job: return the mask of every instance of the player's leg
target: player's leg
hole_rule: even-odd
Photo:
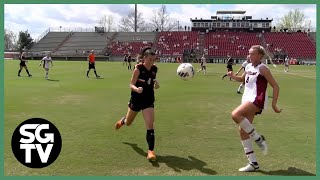
[[[242,82],[239,86],[237,92],[239,94],[241,94],[241,89],[243,88],[244,84],[244,82]]]
[[[21,66],[20,64],[20,68],[18,72],[18,75],[20,78],[20,74],[23,68],[22,64]]]
[[[87,78],[89,78],[89,73],[92,67],[91,68],[91,63],[89,63],[88,66],[87,74]]]
[[[150,161],[155,161],[156,159],[156,157],[154,153],[155,138],[154,131],[154,108],[152,104],[151,107],[149,107],[145,109],[142,110],[142,114],[145,121],[145,125],[147,130],[146,134],[146,138],[148,145],[148,152],[147,159]]]
[[[48,79],[49,70],[50,69],[46,67],[45,70],[45,78]]]
[[[29,77],[33,76],[30,74],[28,69],[26,65],[24,67]]]
[[[203,66],[204,74],[205,76],[206,74],[206,66]]]
[[[116,130],[119,129],[124,125],[130,126],[134,120],[136,116],[140,110],[141,109],[139,105],[140,104],[135,103],[135,105],[130,99],[129,105],[128,103],[128,108],[126,116],[121,118],[115,125],[115,128]]]
[[[96,76],[96,78],[97,78],[101,77],[97,74],[95,67],[95,65],[93,65],[94,72]]]
[[[246,102],[237,107],[232,113],[232,118],[248,135],[249,133],[250,138],[252,138],[257,144],[261,149],[263,151],[263,155],[267,153],[267,145],[263,136],[258,133],[250,122],[247,117],[251,117],[253,113],[254,114],[261,111],[257,106],[252,103],[248,101],[249,102]]]
[[[252,142],[249,135],[241,128],[239,126],[239,130],[241,141],[241,143],[243,147],[245,155],[246,155],[249,162],[247,165],[239,169],[239,171],[244,172],[250,172],[259,169],[259,166],[257,161],[256,156],[254,152]],[[247,118],[251,124],[252,124],[255,114],[251,114],[247,115]]]

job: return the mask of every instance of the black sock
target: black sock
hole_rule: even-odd
[[[227,75],[226,73],[223,77],[223,78],[227,76]]]
[[[20,69],[18,72],[18,75],[20,75],[21,71]]]
[[[95,70],[94,72],[96,76],[98,76]]]
[[[87,75],[88,77],[89,73],[90,70],[87,71]]]
[[[28,74],[29,76],[30,74],[28,70],[27,69],[26,71]]]
[[[154,150],[155,138],[154,133],[154,129],[149,129],[151,130],[147,130],[146,138],[149,148],[149,150],[153,151]]]

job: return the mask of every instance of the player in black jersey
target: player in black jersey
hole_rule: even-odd
[[[227,74],[229,71],[233,71],[232,64],[233,66],[234,60],[231,56],[228,55],[227,58],[228,56],[227,63]],[[229,75],[226,74],[222,77],[222,81],[224,78],[225,77]],[[231,82],[231,78],[230,76],[230,80]]]
[[[131,64],[132,60],[132,58],[130,54],[127,59],[128,64],[127,62],[128,70],[132,70]]]
[[[115,125],[115,129],[119,129],[124,125],[130,126],[134,120],[138,112],[142,110],[142,114],[145,121],[145,124],[147,129],[146,138],[149,148],[147,158],[150,161],[155,161],[156,157],[154,153],[154,148],[155,140],[153,122],[154,124],[154,103],[155,99],[154,94],[154,89],[158,89],[160,87],[158,81],[157,83],[156,77],[158,70],[157,66],[154,65],[156,58],[154,50],[148,47],[143,49],[140,55],[142,56],[144,62],[136,65],[132,75],[130,86],[131,92],[131,96],[130,100],[128,104],[128,110],[126,116],[121,118]]]
[[[33,76],[30,74],[26,64],[27,60],[26,59],[26,52],[22,52],[21,56],[19,57],[20,61],[20,68],[18,72],[18,76],[20,77],[20,74],[23,68],[25,68],[26,72],[27,72],[29,77]]]

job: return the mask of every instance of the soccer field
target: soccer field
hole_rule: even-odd
[[[207,77],[200,72],[190,81],[180,80],[176,74],[178,64],[164,63],[158,63],[159,70],[157,78],[161,87],[155,91],[156,100],[155,105],[155,150],[158,160],[152,164],[146,160],[147,144],[145,139],[146,131],[143,119],[140,113],[130,127],[123,127],[118,131],[114,131],[114,124],[127,112],[127,104],[130,97],[129,82],[132,74],[119,62],[97,62],[96,67],[101,79],[94,78],[93,70],[90,74],[91,78],[86,78],[87,62],[54,61],[54,66],[49,73],[50,81],[44,78],[45,74],[44,70],[38,66],[39,61],[29,61],[28,66],[33,77],[29,79],[24,69],[21,74],[22,78],[17,76],[19,61],[8,61],[4,63],[5,67],[4,88],[5,92],[4,101],[5,124],[4,131],[4,176],[24,175],[99,176],[143,176],[147,175],[168,176],[204,176],[208,175],[225,176],[306,175],[316,175],[316,66],[290,66],[290,73],[285,73],[280,65],[276,68],[269,66],[280,87],[280,94],[277,107],[284,109],[282,113],[278,114],[274,113],[271,107],[272,95],[272,87],[268,86],[269,100],[268,108],[264,110],[262,114],[255,117],[254,125],[258,132],[266,137],[269,148],[269,154],[264,156],[254,143],[254,147],[260,167],[259,171],[251,173],[240,173],[237,169],[247,164],[247,160],[240,142],[236,124],[231,120],[231,112],[241,102],[241,95],[236,93],[239,83],[222,77],[226,71],[226,64],[207,64]],[[15,159],[11,149],[11,137],[16,127],[23,121],[34,117],[39,117],[49,120],[58,128],[62,137],[62,150],[57,160],[48,167],[40,169],[31,169],[24,166]],[[235,65],[233,70],[238,71],[241,65]],[[194,64],[195,69],[200,68],[199,64]]]

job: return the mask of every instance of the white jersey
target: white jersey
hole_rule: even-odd
[[[206,60],[203,56],[201,59],[201,66],[206,66]]]
[[[264,66],[268,68],[265,64],[262,63],[256,66],[257,67],[252,66],[252,63],[250,63],[246,66],[245,71],[246,75],[245,76],[245,89],[242,98],[242,103],[249,101],[251,102],[261,109],[263,109],[267,107],[267,102],[268,98],[267,93],[267,88],[268,82],[265,78],[265,77],[261,75],[260,71],[260,67]]]
[[[53,61],[52,60],[51,57],[45,56],[45,58],[44,56],[42,60],[43,62],[43,67],[45,68],[49,68],[50,67],[49,62]]]
[[[289,58],[286,58],[285,61],[285,65],[288,66],[289,64]]]

